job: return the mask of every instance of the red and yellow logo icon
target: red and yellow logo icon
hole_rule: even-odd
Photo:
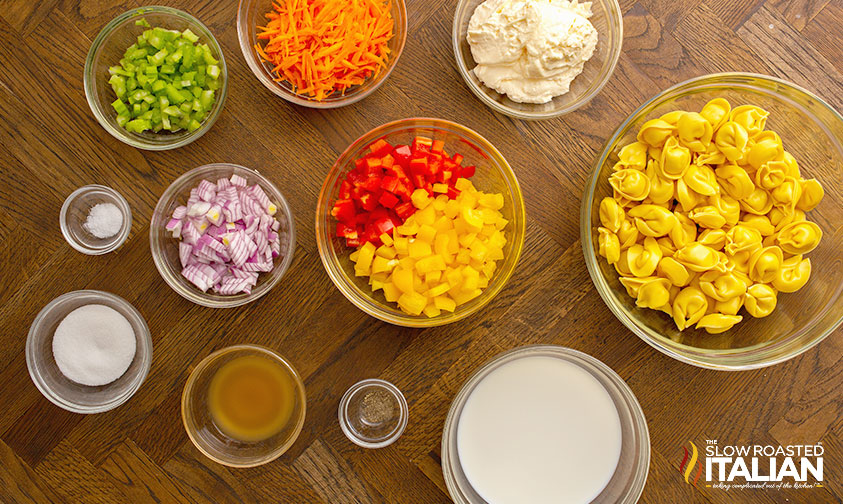
[[[702,473],[703,464],[699,459],[699,453],[697,448],[693,442],[689,441],[689,444],[691,448],[690,453],[686,446],[683,446],[684,455],[679,466],[679,473],[684,476],[684,481],[689,484],[696,486],[699,479]],[[695,472],[693,477],[690,475]]]

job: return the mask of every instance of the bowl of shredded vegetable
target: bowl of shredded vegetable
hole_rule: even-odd
[[[222,110],[227,92],[227,67],[219,44],[208,28],[196,18],[185,12],[164,6],[134,8],[121,14],[108,23],[95,38],[87,55],[84,73],[84,85],[87,101],[98,122],[114,137],[131,146],[147,150],[167,150],[183,146],[197,139],[210,129]]]
[[[238,39],[247,64],[261,83],[275,94],[295,104],[315,108],[334,108],[357,102],[375,91],[388,77],[395,66],[404,48],[407,32],[407,16],[404,0],[349,0],[341,2],[326,0],[240,0],[237,21]]]

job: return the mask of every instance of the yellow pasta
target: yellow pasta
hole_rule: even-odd
[[[803,178],[796,160],[785,148],[779,134],[766,128],[769,113],[755,105],[732,106],[720,97],[705,104],[699,112],[676,110],[646,122],[638,132],[636,140],[621,148],[609,181],[614,193],[599,203],[598,251],[617,272],[622,285],[638,307],[662,311],[671,316],[680,332],[690,326],[714,334],[725,332],[743,320],[741,309],[754,318],[766,317],[776,309],[778,293],[796,292],[810,280],[811,260],[803,256],[819,246],[823,231],[805,215],[820,203],[825,193],[817,180]]]

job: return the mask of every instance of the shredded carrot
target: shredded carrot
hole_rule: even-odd
[[[267,24],[258,28],[257,38],[265,42],[263,46],[256,44],[255,49],[261,59],[270,64],[278,82],[288,82],[296,93],[319,101],[334,94],[344,94],[350,87],[362,84],[366,79],[376,76],[387,64],[390,52],[387,45],[393,36],[394,23],[391,14],[392,0],[275,0],[273,10],[266,14]]]

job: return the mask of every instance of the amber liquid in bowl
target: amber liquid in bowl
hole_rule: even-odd
[[[241,441],[253,442],[267,439],[280,432],[291,418],[295,405],[295,382],[286,370],[271,360],[255,355],[246,355],[229,361],[220,368],[211,380],[208,399],[210,412],[217,427],[228,436]]]

